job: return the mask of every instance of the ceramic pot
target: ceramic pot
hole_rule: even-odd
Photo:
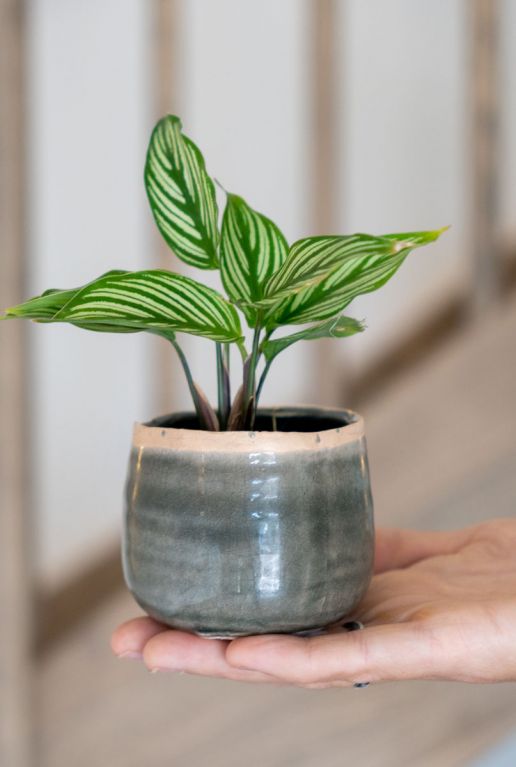
[[[167,625],[206,636],[227,637],[264,633],[299,632],[323,627],[351,614],[368,587],[372,572],[374,548],[373,511],[362,417],[350,411],[303,407],[260,410],[254,432],[208,432],[197,429],[194,414],[176,414],[135,426],[128,478],[123,547],[123,564],[126,583],[137,601],[148,614]]]

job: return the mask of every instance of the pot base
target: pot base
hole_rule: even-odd
[[[257,634],[241,633],[225,633],[194,631],[195,635],[208,639],[230,640],[243,637],[256,635]],[[328,626],[319,626],[312,629],[306,629],[298,631],[286,632],[269,632],[276,634],[282,634],[298,636],[305,636],[316,635],[326,633]]]

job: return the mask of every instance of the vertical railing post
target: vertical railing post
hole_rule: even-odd
[[[151,69],[153,101],[152,110],[156,120],[168,113],[178,113],[178,97],[179,43],[178,27],[180,16],[178,0],[154,0],[152,7],[152,26],[153,32],[152,47],[153,59]],[[171,411],[175,405],[174,394],[177,389],[177,381],[182,379],[181,366],[171,346],[159,338],[156,342],[157,356],[155,363],[155,389],[153,393],[153,400],[161,415]],[[178,260],[174,259],[169,248],[155,229],[154,233],[155,251],[158,257],[159,268],[180,271]]]
[[[337,197],[339,191],[337,182],[336,165],[338,146],[337,116],[338,110],[338,89],[336,40],[337,32],[337,9],[335,0],[313,0],[312,6],[313,64],[312,91],[311,97],[313,148],[312,158],[313,196],[312,202],[313,222],[317,234],[329,233],[335,228],[338,208]]]
[[[337,49],[339,10],[337,0],[311,0],[311,20],[312,74],[310,99],[311,117],[311,169],[311,182],[312,194],[311,205],[314,234],[334,234],[339,232],[342,226],[340,216],[342,188],[339,182],[338,161],[340,157],[339,126],[339,106],[341,102]],[[344,404],[346,380],[338,368],[334,342],[329,339],[316,342],[311,351],[315,358],[314,396],[319,404],[334,405]]]
[[[33,611],[28,520],[29,506],[29,480],[27,426],[28,414],[27,399],[27,333],[23,323],[3,322],[0,327],[0,611],[2,618],[0,633],[0,765],[7,767],[33,767],[32,689],[33,666],[32,619]],[[24,198],[24,9],[21,0],[0,0],[0,310],[26,297],[25,283],[26,263],[25,233],[27,225]]]
[[[471,101],[472,123],[471,150],[472,183],[471,216],[473,280],[471,299],[472,311],[477,313],[494,301],[500,292],[501,269],[500,246],[498,232],[499,186],[500,182],[499,163],[499,113],[500,109],[499,80],[499,6],[497,0],[472,0],[467,4],[470,14],[471,76]]]

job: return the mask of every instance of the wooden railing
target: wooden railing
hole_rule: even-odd
[[[0,602],[2,621],[0,632],[0,764],[6,767],[29,767],[33,764],[32,755],[32,645],[33,593],[31,579],[31,549],[29,531],[30,506],[29,501],[30,474],[28,426],[27,328],[14,322],[2,328],[0,354]],[[24,210],[24,29],[23,5],[15,0],[0,0],[0,306],[4,307],[22,299],[24,292],[26,253]]]

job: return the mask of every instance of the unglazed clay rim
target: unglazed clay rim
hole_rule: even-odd
[[[149,448],[158,448],[182,451],[227,453],[232,452],[290,452],[311,450],[328,449],[359,441],[364,437],[364,422],[362,416],[348,409],[329,408],[316,406],[279,406],[260,410],[265,413],[277,412],[279,414],[291,413],[299,416],[308,415],[349,418],[351,422],[335,428],[315,432],[257,431],[244,431],[214,432],[136,423],[133,432],[133,445],[136,449]]]

